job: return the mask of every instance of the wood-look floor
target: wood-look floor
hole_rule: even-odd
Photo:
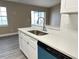
[[[18,35],[14,35],[16,36],[12,36],[0,38],[0,59],[27,59],[20,50],[19,47]]]

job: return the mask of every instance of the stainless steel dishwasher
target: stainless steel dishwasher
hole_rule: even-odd
[[[38,59],[72,59],[72,58],[56,50],[50,47],[43,43],[39,41],[38,44]]]

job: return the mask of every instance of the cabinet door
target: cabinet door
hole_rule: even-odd
[[[23,33],[19,31],[19,46],[22,51],[25,55],[25,57],[26,55],[28,59],[28,42],[27,44],[28,40],[24,33]]]
[[[38,53],[37,55],[37,49],[35,49],[29,45],[29,58],[27,59],[37,59],[38,57],[37,58]]]
[[[21,50],[22,48],[22,39],[23,38],[19,37],[19,46]]]
[[[24,40],[20,41],[22,42],[22,50],[25,55],[25,57],[26,55],[28,59],[28,52],[29,54],[28,49],[28,43]]]
[[[78,11],[78,0],[61,0],[61,13],[77,13]]]
[[[20,30],[18,33],[19,33],[19,46],[21,50],[22,48],[22,42],[23,38],[21,36]]]

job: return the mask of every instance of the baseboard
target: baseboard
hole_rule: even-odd
[[[14,33],[9,33],[0,35],[0,37],[10,36],[19,34],[16,32]]]

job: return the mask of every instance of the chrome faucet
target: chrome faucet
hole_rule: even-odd
[[[43,23],[43,31],[47,31],[46,26],[46,19],[43,17],[39,17],[38,19],[42,18],[44,20]],[[40,20],[36,21],[39,22],[39,21]]]

